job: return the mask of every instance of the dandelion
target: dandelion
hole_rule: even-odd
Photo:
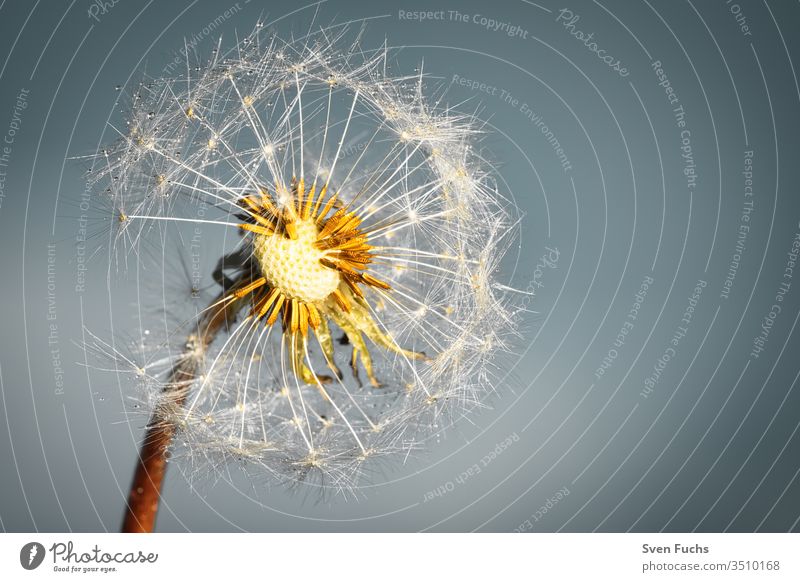
[[[130,498],[126,530],[152,529],[166,454],[187,458],[189,468],[217,471],[229,460],[242,460],[281,481],[350,490],[375,458],[405,452],[443,423],[483,403],[492,386],[494,359],[504,349],[512,324],[502,286],[494,279],[508,240],[510,215],[487,166],[473,150],[480,129],[474,117],[442,106],[442,94],[429,101],[424,74],[398,78],[387,74],[387,50],[365,51],[354,43],[339,51],[347,32],[320,31],[301,41],[284,42],[258,29],[225,55],[215,49],[212,59],[178,77],[156,78],[139,86],[118,140],[98,157],[103,166],[96,179],[109,189],[118,218],[116,239],[119,249],[136,251],[145,240],[188,223],[208,225],[236,241],[235,248],[220,247],[218,263],[212,274],[217,290],[209,304],[175,333],[190,331],[177,355],[171,352],[135,366],[152,416]]]

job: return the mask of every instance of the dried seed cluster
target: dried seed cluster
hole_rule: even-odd
[[[364,51],[346,29],[323,30],[300,41],[284,42],[258,28],[227,53],[219,46],[208,61],[187,64],[186,74],[148,79],[134,90],[119,139],[99,153],[93,173],[105,199],[117,215],[117,248],[138,252],[147,241],[185,235],[185,228],[201,229],[207,247],[216,248],[217,269],[209,268],[218,291],[209,305],[175,328],[174,338],[194,324],[190,342],[176,346],[143,339],[131,357],[120,357],[116,346],[98,346],[134,371],[144,388],[145,400],[165,422],[179,425],[181,438],[173,453],[189,459],[189,468],[217,471],[230,458],[246,459],[281,480],[325,483],[341,489],[352,487],[372,457],[406,452],[468,410],[481,405],[494,386],[497,358],[513,328],[504,289],[494,280],[511,232],[510,203],[501,197],[482,157],[473,152],[479,128],[475,117],[451,111],[421,73],[407,77],[391,75],[386,50]],[[175,389],[163,392],[164,376],[182,364],[193,371]],[[204,321],[227,321],[213,337],[204,333]],[[176,256],[186,252],[182,245],[170,245]]]

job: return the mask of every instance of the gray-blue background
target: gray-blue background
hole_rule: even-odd
[[[522,530],[527,531],[797,531],[800,517],[800,401],[797,322],[800,315],[800,270],[786,276],[800,220],[800,91],[794,65],[800,64],[800,5],[793,1],[630,1],[368,2],[333,0],[305,7],[289,1],[108,2],[0,1],[0,139],[9,140],[0,172],[0,529],[11,531],[117,530],[144,420],[129,413],[125,384],[86,365],[84,328],[103,337],[132,331],[137,285],[155,274],[110,269],[98,207],[81,207],[86,165],[78,159],[114,136],[107,123],[122,120],[116,100],[146,72],[156,76],[188,41],[206,54],[216,39],[250,31],[259,17],[282,37],[304,33],[310,23],[328,24],[367,19],[366,47],[389,42],[398,74],[410,72],[424,60],[425,72],[449,85],[448,100],[489,120],[483,145],[525,216],[505,269],[513,287],[533,293],[520,296],[522,338],[491,408],[432,444],[426,455],[384,469],[356,499],[318,499],[231,473],[231,480],[189,482],[175,467],[167,475],[159,531],[265,530],[274,531]],[[85,288],[77,288],[80,215],[92,220]],[[622,76],[571,33],[580,29],[627,70]],[[699,280],[705,283],[688,327],[681,320]],[[644,280],[653,279],[635,320],[627,317]],[[653,64],[658,60],[679,102],[671,105]],[[752,152],[752,196],[745,195],[745,152]],[[422,10],[441,11],[435,20],[416,22],[405,13]],[[752,352],[763,325],[769,329],[761,353]],[[564,7],[580,18],[566,28]],[[674,108],[683,106],[685,127],[679,127]],[[669,342],[679,327],[687,328],[675,347]],[[483,17],[508,25],[492,31]],[[782,281],[790,284],[781,301],[776,300]],[[658,381],[649,393],[644,382],[657,375]],[[694,165],[695,181],[686,178],[687,164]],[[627,320],[629,333],[614,343]],[[559,258],[542,267],[545,254]]]

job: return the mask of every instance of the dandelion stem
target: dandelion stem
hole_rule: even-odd
[[[161,497],[161,489],[167,466],[168,450],[177,429],[175,424],[164,419],[164,409],[156,409],[148,423],[136,466],[121,530],[124,533],[149,533],[153,531]],[[187,352],[173,368],[163,388],[163,392],[170,407],[183,407],[189,387],[196,377],[206,349],[231,318],[240,305],[238,301],[224,302],[224,292],[209,304],[217,308],[205,310],[196,330],[187,340]]]

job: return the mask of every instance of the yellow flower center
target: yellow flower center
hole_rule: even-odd
[[[281,233],[255,235],[253,243],[254,255],[269,286],[277,289],[289,299],[294,298],[307,303],[320,303],[338,288],[341,278],[338,271],[327,267],[319,262],[325,254],[314,245],[318,235],[318,230],[313,219],[300,219],[295,222],[296,239],[289,238]]]
[[[242,197],[239,203],[247,212],[247,221],[238,225],[241,229],[252,234],[252,252],[261,274],[245,271],[230,293],[231,300],[251,296],[251,316],[272,327],[280,318],[284,332],[290,339],[290,360],[294,374],[306,383],[320,386],[333,378],[315,375],[307,364],[306,341],[309,329],[316,334],[328,366],[338,377],[340,373],[334,362],[333,344],[328,319],[339,326],[352,346],[351,366],[356,376],[359,360],[373,386],[380,385],[372,370],[372,361],[364,335],[376,344],[407,358],[425,358],[423,354],[401,348],[389,334],[381,329],[374,319],[362,287],[381,293],[392,289],[390,285],[367,272],[373,258],[372,247],[368,242],[368,231],[362,231],[360,218],[337,201],[337,194],[327,198],[325,185],[317,194],[315,184],[306,192],[302,179],[292,181],[291,188],[279,187],[274,199],[263,189],[256,195]],[[328,394],[322,388],[323,396],[328,399]]]

